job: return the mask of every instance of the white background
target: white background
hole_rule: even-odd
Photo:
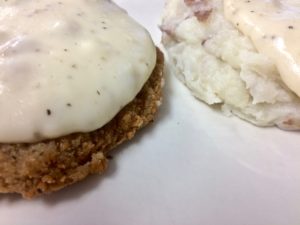
[[[182,84],[171,75],[167,75],[163,104],[156,122],[143,130],[130,142],[119,147],[105,176],[94,176],[52,195],[29,201],[22,200],[18,195],[0,195],[0,225],[42,225],[65,224],[80,225],[86,224],[93,225],[99,224],[108,225],[201,225],[300,225],[300,133],[286,132],[273,128],[258,128],[235,118],[228,118],[194,99]],[[117,2],[150,31],[157,44],[160,40],[160,33],[157,27],[164,0],[118,0]]]

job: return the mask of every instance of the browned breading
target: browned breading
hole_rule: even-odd
[[[103,173],[107,167],[108,161],[106,158],[107,153],[122,142],[130,139],[135,135],[136,131],[146,125],[153,120],[161,100],[161,92],[163,69],[163,55],[157,48],[157,64],[151,76],[135,99],[123,109],[105,126],[95,131],[88,133],[78,133],[55,139],[31,144],[0,144],[0,192],[5,193],[9,193],[13,192],[22,194],[26,198],[31,198],[42,193],[47,193],[55,191],[73,183],[81,180],[90,174],[97,173]]]

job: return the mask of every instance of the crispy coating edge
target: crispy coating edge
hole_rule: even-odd
[[[132,138],[138,130],[153,121],[155,115],[160,104],[162,95],[163,71],[164,58],[162,53],[157,48],[157,61],[155,69],[149,79],[135,99],[125,107],[107,124],[103,127],[95,131],[87,133],[77,133],[54,139],[31,144],[0,144],[0,193],[19,193],[25,198],[31,198],[41,194],[56,191],[64,187],[81,180],[90,174],[99,173],[103,173],[108,165],[108,161],[106,157],[108,152],[123,142]]]

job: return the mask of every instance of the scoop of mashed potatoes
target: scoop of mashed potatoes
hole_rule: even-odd
[[[163,32],[163,43],[169,56],[172,72],[190,89],[194,96],[210,105],[220,104],[223,112],[227,115],[235,115],[243,119],[259,126],[277,126],[283,129],[296,130],[300,128],[300,100],[282,81],[276,67],[270,59],[256,50],[251,40],[238,31],[232,24],[225,19],[223,9],[223,0],[171,0],[166,3],[163,16],[161,28]]]

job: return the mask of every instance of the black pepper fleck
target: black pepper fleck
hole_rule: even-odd
[[[37,89],[39,89],[41,86],[40,82],[39,84],[38,82],[34,87]]]
[[[37,131],[33,133],[34,138],[37,139],[41,139],[42,138],[42,134],[38,131]]]
[[[113,160],[113,156],[109,155],[108,155],[105,157],[109,160]]]
[[[65,104],[69,107],[72,107],[72,104],[70,103]]]
[[[100,95],[101,95],[100,91],[98,90],[97,89],[97,94]]]
[[[292,25],[288,26],[288,29],[294,29],[294,26],[290,26]]]
[[[48,116],[50,116],[52,113],[53,112],[49,109],[46,110]]]

